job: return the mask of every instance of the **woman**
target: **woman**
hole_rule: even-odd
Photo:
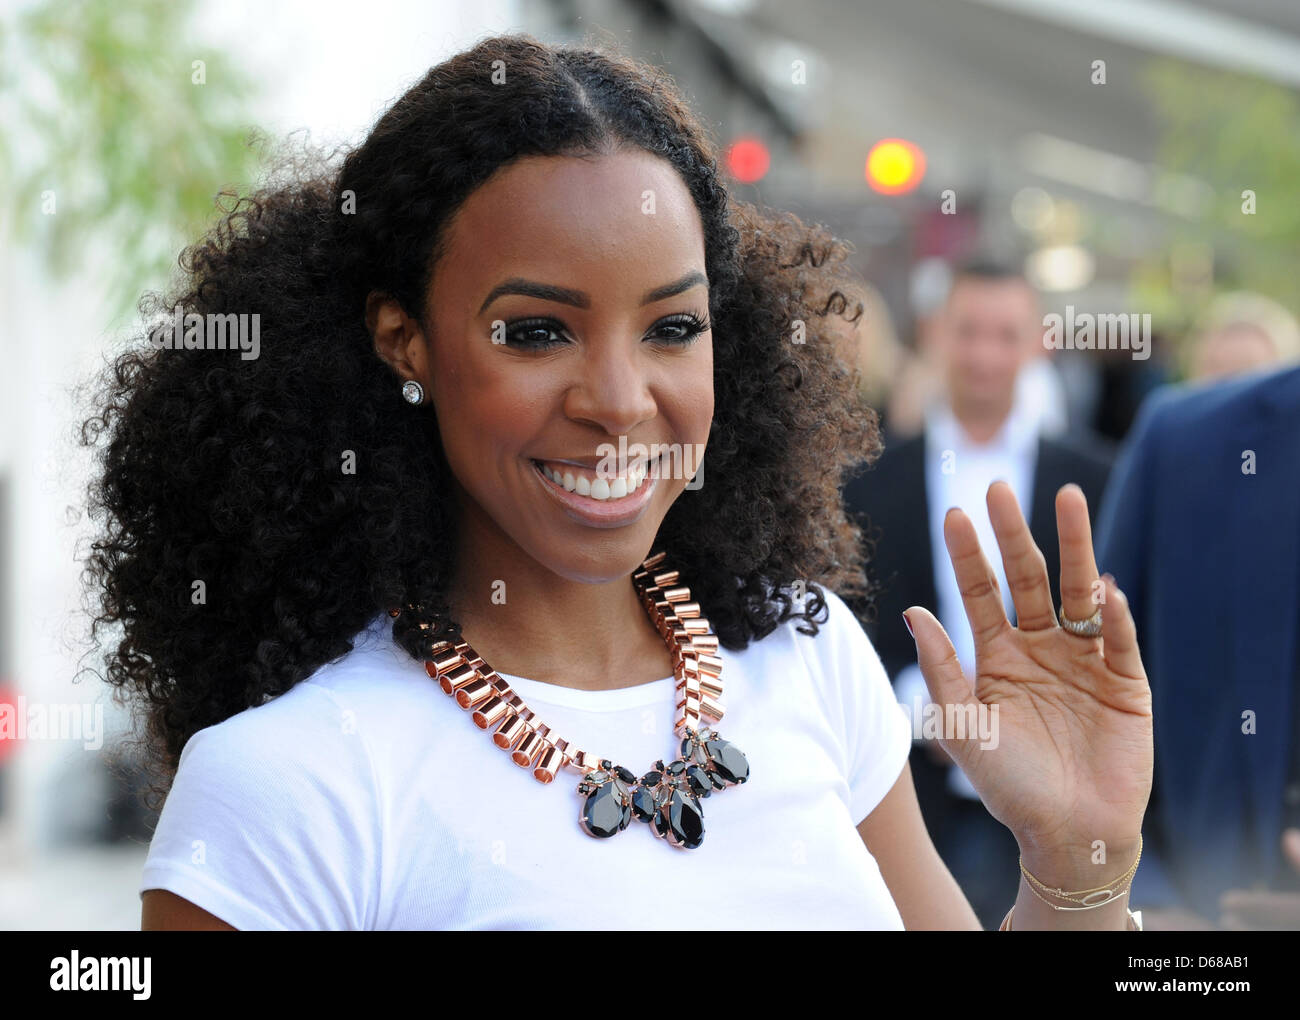
[[[89,566],[104,599],[100,623],[124,627],[109,673],[146,708],[149,743],[170,790],[142,878],[143,928],[680,928],[684,887],[709,927],[979,927],[924,831],[905,760],[912,736],[870,644],[840,595],[865,598],[861,534],[846,520],[838,492],[845,468],[877,454],[877,426],[830,342],[847,246],[791,217],[769,217],[728,197],[701,127],[663,76],[618,56],[512,36],[488,39],[435,68],[392,107],[337,172],[297,173],[239,205],[183,262],[191,276],[163,311],[195,316],[260,314],[260,351],[252,358],[200,344],[202,319],[184,318],[186,343],[155,343],[120,358],[87,440],[106,439],[96,499],[108,525]],[[994,738],[945,740],[996,816],[1018,836],[1027,872],[1049,889],[1094,890],[1087,906],[1023,882],[1009,926],[1121,928],[1151,776],[1150,696],[1123,597],[1107,580],[1101,641],[1058,627],[1043,564],[1009,488],[994,485],[988,496],[1020,617],[1011,629],[968,518],[951,512],[946,535],[981,650],[973,694],[935,617],[918,607],[907,614],[934,700],[998,721]],[[1083,495],[1067,486],[1058,497],[1067,620],[1088,620],[1098,586]]]

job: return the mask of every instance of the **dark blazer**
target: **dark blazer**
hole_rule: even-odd
[[[1153,696],[1155,779],[1145,827],[1145,848],[1130,897],[1134,906],[1183,906],[1217,921],[1219,893],[1230,888],[1249,888],[1280,873],[1284,784],[1297,713],[1297,627],[1300,622],[1300,367],[1263,376],[1255,375],[1209,386],[1169,386],[1145,401],[1116,468],[1097,526],[1098,566],[1112,573],[1130,601]],[[1255,733],[1243,733],[1243,712],[1254,713]],[[1243,473],[1245,451],[1254,451],[1254,474]]]
[[[872,468],[849,481],[845,488],[846,509],[864,526],[864,531],[876,541],[868,574],[883,587],[877,596],[877,620],[863,623],[891,679],[916,660],[915,646],[900,615],[908,606],[921,605],[937,615],[937,595],[934,580],[934,556],[950,570],[947,548],[931,549],[924,455],[924,435],[887,444],[885,452]],[[1059,605],[1059,553],[1055,516],[1055,496],[1060,487],[1072,481],[1081,487],[1093,512],[1099,505],[1113,458],[1111,446],[1099,439],[1040,438],[1032,486],[1032,507],[1026,511],[1032,536],[1046,558],[1054,602]],[[997,548],[984,550],[991,562],[997,562]]]

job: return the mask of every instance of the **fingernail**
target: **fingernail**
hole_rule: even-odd
[[[914,639],[914,632],[912,627],[905,612],[901,614],[904,622],[907,627],[909,633]]]
[[[1107,580],[1113,585],[1118,586],[1113,575],[1108,572],[1102,575],[1103,579]]]

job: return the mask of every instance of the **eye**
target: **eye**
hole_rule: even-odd
[[[540,350],[547,349],[565,343],[563,339],[551,339],[556,335],[562,333],[564,327],[553,319],[524,319],[506,324],[505,332],[506,342],[511,346],[525,349]]]
[[[508,345],[525,350],[546,350],[566,343],[563,324],[553,319],[543,318],[533,318],[513,321],[506,324],[504,334]],[[711,324],[705,319],[693,313],[682,313],[664,319],[656,323],[648,337],[672,346],[686,346],[695,341],[704,332],[711,328]]]
[[[684,346],[691,344],[704,332],[711,328],[711,324],[706,320],[692,313],[682,313],[665,319],[656,324],[654,333],[671,345]]]

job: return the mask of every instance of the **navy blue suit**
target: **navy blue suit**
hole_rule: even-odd
[[[1300,764],[1297,760],[1300,662],[1300,367],[1261,376],[1257,374],[1211,385],[1166,387],[1145,401],[1111,476],[1096,527],[1098,568],[1112,573],[1132,604],[1142,654],[1153,693],[1155,768],[1153,795],[1144,826],[1144,855],[1132,888],[1131,907],[1179,906],[1217,921],[1219,893],[1231,888],[1297,888],[1280,851],[1280,830],[1300,817]],[[1253,713],[1255,733],[1247,735],[1245,713]],[[1253,474],[1242,470],[1253,450]]]

